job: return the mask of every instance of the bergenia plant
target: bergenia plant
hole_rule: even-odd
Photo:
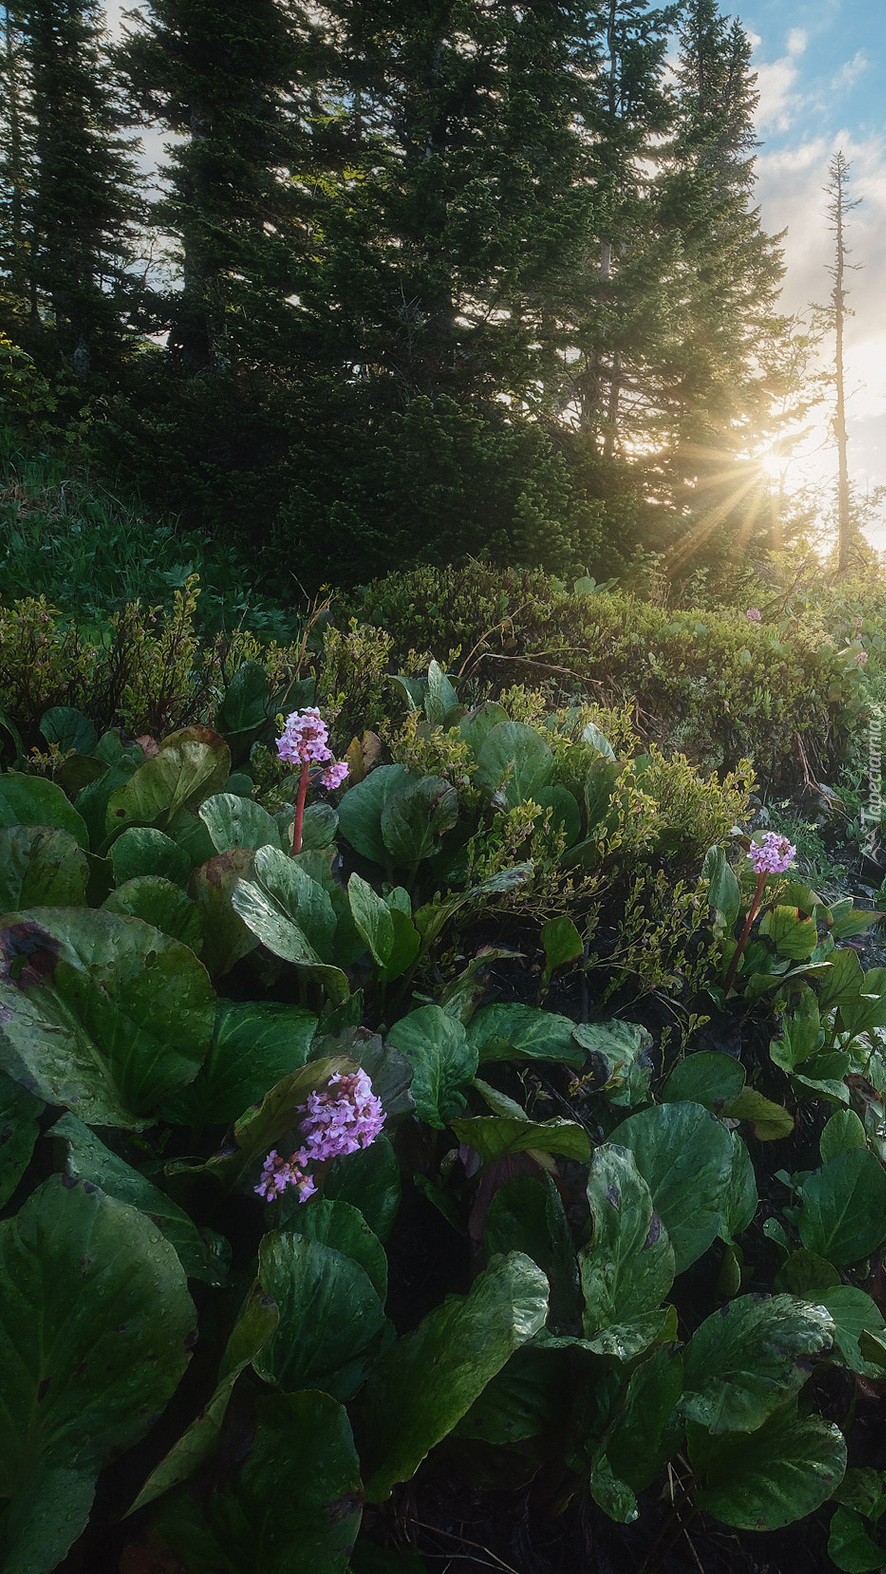
[[[254,1190],[270,1202],[291,1186],[297,1190],[301,1202],[307,1201],[317,1190],[316,1182],[310,1171],[311,1166],[356,1152],[359,1148],[368,1148],[381,1132],[385,1118],[382,1104],[373,1092],[369,1078],[362,1069],[350,1074],[333,1074],[325,1091],[312,1093],[297,1112],[301,1125],[302,1146],[284,1159],[273,1149],[263,1164],[260,1181]]]
[[[768,831],[759,843],[752,843],[748,857],[757,876],[756,890],[747,915],[740,939],[731,960],[725,983],[725,991],[727,995],[733,985],[739,962],[745,948],[753,923],[759,912],[767,879],[770,874],[779,874],[787,871],[796,857],[796,847],[790,843],[787,837]]]
[[[323,769],[313,773],[313,780],[328,790],[340,786],[348,774],[349,767],[345,761],[334,761],[328,745],[328,729],[317,708],[309,707],[301,712],[293,712],[286,718],[281,735],[277,740],[278,757],[287,763],[301,766],[293,826],[292,849],[293,856],[301,851],[303,817],[308,786],[312,776],[311,765],[323,765]]]

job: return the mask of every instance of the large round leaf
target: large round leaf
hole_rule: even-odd
[[[866,1148],[854,1148],[837,1155],[808,1177],[802,1188],[799,1230],[803,1246],[836,1264],[853,1263],[870,1254],[886,1239],[886,1173],[878,1159]]]
[[[436,1004],[417,1009],[395,1023],[389,1031],[388,1041],[412,1063],[414,1074],[411,1090],[418,1115],[434,1128],[443,1130],[447,1122],[463,1110],[466,1101],[460,1090],[470,1082],[477,1070],[477,1050],[469,1043],[464,1026]]]
[[[589,1339],[602,1330],[632,1323],[638,1316],[658,1309],[672,1287],[675,1273],[675,1254],[654,1208],[649,1186],[639,1173],[630,1150],[606,1143],[595,1150],[589,1176],[588,1194],[594,1231],[593,1242],[580,1253],[581,1282],[585,1301],[584,1332]]]
[[[683,1271],[711,1245],[719,1230],[722,1217],[728,1212],[733,1165],[733,1147],[730,1132],[709,1112],[697,1103],[682,1102],[651,1107],[627,1118],[611,1134],[612,1142],[632,1150],[638,1170],[650,1189],[655,1210],[664,1225],[674,1249],[677,1273]]]
[[[42,1102],[17,1083],[0,1072],[0,1207],[4,1207],[15,1190],[29,1162],[39,1130],[39,1118],[43,1109]]]
[[[685,1352],[683,1412],[713,1433],[756,1430],[774,1410],[803,1386],[809,1376],[813,1359],[829,1352],[834,1343],[834,1322],[823,1308],[786,1294],[763,1300],[747,1295],[727,1303],[704,1321],[694,1333]]]
[[[199,954],[202,943],[202,915],[196,903],[185,894],[179,886],[157,875],[143,875],[124,882],[111,892],[102,905],[104,911],[129,915],[141,919]]]
[[[140,765],[126,783],[113,792],[108,801],[106,812],[106,829],[110,835],[131,825],[157,826],[164,831],[181,811],[195,810],[203,800],[222,789],[230,774],[231,759],[229,747],[219,735],[202,726],[194,726],[182,730],[163,740],[156,754]]]
[[[689,1460],[702,1482],[693,1492],[696,1505],[730,1525],[747,1530],[776,1530],[808,1516],[831,1496],[846,1471],[846,1442],[836,1425],[822,1421],[816,1416],[798,1417],[795,1403],[777,1411],[753,1433],[727,1433],[715,1438],[703,1428],[690,1422],[688,1429]]]
[[[223,976],[243,957],[256,948],[258,941],[233,906],[233,894],[241,880],[252,872],[254,853],[252,849],[233,849],[208,860],[192,872],[187,892],[196,903],[202,915],[204,936],[202,958],[213,979]]]
[[[85,849],[89,846],[88,834],[83,818],[72,805],[60,787],[47,779],[11,771],[0,774],[0,826],[28,825],[56,827],[66,831]]]
[[[480,1063],[509,1059],[531,1059],[564,1063],[576,1068],[583,1067],[586,1053],[573,1036],[574,1022],[563,1016],[520,1003],[499,1002],[479,1009],[472,1018],[467,1028],[468,1042],[477,1049]]]
[[[17,1545],[7,1548],[6,1568],[47,1574],[85,1525],[95,1476],[107,1459],[138,1440],[171,1397],[185,1369],[197,1318],[177,1255],[149,1220],[90,1185],[54,1176],[29,1198],[19,1216],[0,1225],[0,1362],[5,1400],[0,1410],[0,1495],[13,1499],[5,1531],[13,1520]]]
[[[235,1121],[289,1074],[305,1064],[317,1024],[316,1016],[302,1007],[268,1000],[243,1002],[218,999],[213,1032],[207,1057],[194,1082],[175,1100],[176,1118],[183,1123],[197,1120],[227,1124]]]
[[[466,1297],[452,1296],[427,1316],[415,1331],[401,1339],[387,1352],[367,1385],[364,1404],[365,1460],[368,1473],[366,1492],[369,1502],[384,1499],[395,1483],[409,1479],[432,1447],[448,1434],[511,1355],[541,1328],[547,1313],[548,1284],[543,1271],[524,1254],[516,1253],[494,1258]]]
[[[260,1248],[259,1278],[263,1288],[280,1309],[279,1328],[253,1360],[258,1374],[290,1393],[304,1387],[317,1387],[343,1401],[352,1398],[379,1358],[386,1328],[383,1306],[366,1272],[353,1257],[309,1236],[288,1232],[266,1234]]]
[[[191,872],[191,861],[184,849],[163,832],[151,827],[130,827],[114,842],[109,852],[116,884],[144,875],[156,875],[182,886],[186,885]]]
[[[48,1102],[70,1106],[86,1123],[136,1127],[170,1094],[193,1079],[208,1049],[216,1001],[205,970],[192,951],[136,918],[85,909],[38,908],[16,915],[0,928],[0,1060],[8,1073]]]
[[[386,1240],[398,1213],[401,1199],[401,1184],[400,1169],[396,1153],[389,1139],[382,1134],[370,1147],[334,1161],[326,1179],[325,1197],[345,1201],[358,1209],[379,1239]]]
[[[0,914],[38,905],[83,905],[90,871],[86,852],[69,832],[54,826],[0,826]]]
[[[339,822],[342,835],[358,853],[380,865],[387,864],[388,855],[382,835],[381,820],[383,809],[389,797],[405,785],[415,779],[404,765],[396,764],[380,767],[370,772],[365,779],[346,791],[339,806]]]
[[[354,1260],[366,1273],[380,1300],[384,1302],[387,1292],[387,1259],[381,1242],[357,1208],[341,1200],[317,1197],[311,1200],[310,1206],[303,1205],[290,1191],[281,1200],[285,1227],[310,1240],[317,1241]]]
[[[536,793],[549,784],[553,773],[553,754],[544,737],[535,729],[523,723],[508,721],[499,724],[487,734],[477,753],[477,780],[491,793],[502,790],[509,808],[527,800],[536,800]]]
[[[229,1487],[227,1470],[216,1478],[224,1490],[197,1498],[184,1491],[161,1505],[154,1532],[182,1557],[190,1574],[215,1574],[222,1569],[233,1574],[308,1574],[345,1574],[361,1520],[360,1468],[348,1418],[342,1406],[324,1392],[309,1391],[292,1394],[266,1394],[258,1404],[255,1431],[234,1485]],[[230,1457],[239,1461],[244,1453],[239,1440]]]
[[[227,792],[213,795],[200,805],[199,815],[207,827],[217,852],[224,853],[235,847],[246,847],[257,849],[267,845],[280,849],[280,832],[274,819],[262,806],[250,799]]]

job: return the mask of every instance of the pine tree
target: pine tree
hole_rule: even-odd
[[[20,318],[27,305],[29,239],[26,224],[26,208],[31,178],[29,97],[27,87],[27,61],[20,6],[9,4],[0,7],[0,168],[0,271],[12,315]]]
[[[310,52],[314,29],[305,16],[310,8],[266,0],[152,0],[134,19],[119,56],[134,101],[147,121],[158,123],[176,138],[165,170],[166,194],[155,210],[155,223],[177,242],[182,284],[159,308],[170,329],[169,345],[186,371],[224,371],[243,358],[260,359],[286,318],[286,300],[292,289],[294,234],[304,197],[293,177],[305,162],[307,99],[298,74]]]
[[[736,458],[762,437],[773,383],[773,368],[784,342],[785,324],[775,310],[783,269],[778,237],[769,237],[760,226],[759,209],[753,206],[756,90],[750,68],[750,44],[739,23],[726,21],[714,0],[689,0],[683,22],[678,77],[679,111],[669,170],[661,182],[662,218],[680,237],[680,263],[673,283],[681,331],[663,383],[669,438],[661,475],[679,511],[693,523],[675,548],[675,562],[692,553],[723,524],[740,531],[753,530],[764,490],[752,466],[741,467]]]
[[[81,379],[88,377],[96,350],[107,351],[120,335],[117,295],[124,289],[131,254],[135,173],[131,145],[121,133],[121,119],[102,45],[103,19],[97,0],[31,0],[23,6],[24,28],[30,72],[33,131],[33,183],[25,207],[32,238],[31,289],[54,323],[58,346]]]

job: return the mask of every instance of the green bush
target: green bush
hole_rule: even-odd
[[[533,571],[497,571],[475,562],[462,569],[420,568],[373,583],[348,603],[358,616],[384,628],[393,638],[392,657],[402,663],[415,651],[447,652],[452,668],[495,694],[518,681],[547,685],[551,693],[613,706],[632,704],[640,733],[669,751],[683,752],[702,770],[735,769],[743,757],[751,758],[758,775],[768,781],[803,779],[803,767],[824,774],[839,761],[865,707],[865,683],[854,649],[840,650],[815,623],[798,614],[775,623],[749,621],[744,611],[712,612],[670,611],[623,594],[570,592],[558,581]]]

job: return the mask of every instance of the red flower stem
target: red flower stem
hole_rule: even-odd
[[[734,981],[739,962],[747,942],[753,922],[759,911],[767,878],[767,872],[761,872],[758,876],[756,892],[747,916],[740,939],[731,959],[724,987],[724,995],[728,996]]]
[[[309,778],[310,762],[306,760],[303,764],[298,789],[293,827],[292,846],[292,856],[296,856],[301,851],[302,839],[302,827],[306,796]]]

